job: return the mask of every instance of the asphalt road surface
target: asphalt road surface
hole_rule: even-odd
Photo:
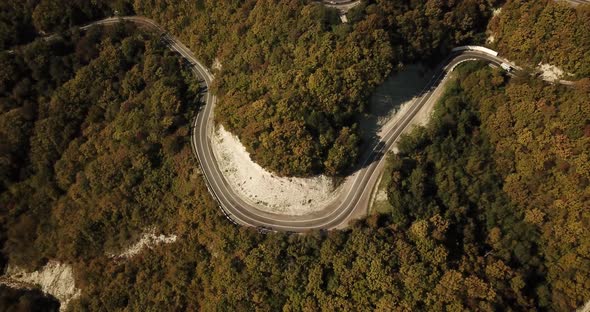
[[[209,139],[213,132],[213,114],[216,98],[208,93],[205,108],[199,112],[194,124],[192,141],[195,152],[200,162],[210,190],[214,194],[226,216],[234,222],[243,225],[260,227],[266,229],[280,231],[302,232],[314,229],[331,229],[347,225],[352,215],[366,214],[373,189],[384,166],[385,160],[383,156],[408,126],[421,107],[430,100],[436,100],[433,95],[440,96],[442,87],[436,88],[447,75],[447,73],[459,63],[470,60],[482,60],[494,63],[501,64],[503,60],[478,52],[469,51],[450,57],[444,66],[441,65],[423,91],[423,97],[411,104],[410,108],[399,120],[384,137],[382,141],[374,147],[372,151],[362,162],[361,168],[348,178],[345,186],[339,197],[319,212],[303,216],[291,216],[268,213],[260,210],[254,206],[242,200],[228,184],[218,167],[211,148],[211,144]],[[205,80],[210,83],[210,76]]]
[[[590,4],[590,0],[566,0],[566,1],[574,6],[580,5],[583,4]]]
[[[419,111],[428,101],[435,101],[441,96],[445,81],[452,70],[460,63],[475,60],[484,61],[498,65],[507,60],[476,51],[464,51],[451,55],[435,70],[435,74],[424,88],[420,96],[396,123],[361,161],[360,168],[351,176],[347,178],[341,195],[319,212],[302,216],[293,216],[274,214],[262,211],[255,206],[246,202],[229,186],[218,166],[212,150],[210,139],[214,130],[213,114],[216,103],[216,96],[209,92],[213,77],[207,68],[198,61],[190,50],[177,39],[166,32],[152,20],[142,17],[128,17],[110,18],[93,23],[82,28],[92,27],[94,25],[106,25],[126,21],[149,27],[157,31],[168,44],[171,49],[177,52],[191,64],[194,74],[199,76],[207,87],[204,96],[205,105],[198,113],[192,125],[191,138],[192,149],[199,162],[209,190],[216,199],[222,211],[229,220],[240,225],[252,226],[267,230],[295,232],[303,232],[315,229],[331,229],[346,226],[353,216],[366,215],[372,192],[385,164],[384,156],[408,126]]]

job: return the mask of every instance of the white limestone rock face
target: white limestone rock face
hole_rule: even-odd
[[[42,291],[55,297],[61,302],[60,311],[65,311],[70,301],[79,297],[81,292],[79,288],[76,289],[73,271],[71,265],[60,263],[56,261],[49,261],[43,268],[37,271],[29,272],[17,266],[9,265],[5,274],[0,282],[10,287],[23,288],[32,288],[38,285]]]
[[[125,258],[131,258],[138,254],[145,249],[151,249],[158,245],[163,244],[170,244],[176,242],[178,236],[174,235],[165,235],[161,234],[157,235],[155,232],[155,228],[150,228],[143,233],[141,239],[136,243],[130,246],[119,254],[111,254],[110,257],[118,259]]]
[[[219,167],[227,182],[243,200],[250,203],[263,211],[287,215],[303,215],[319,211],[338,196],[340,188],[335,187],[331,178],[322,175],[310,178],[279,177],[266,170],[252,160],[249,154],[236,136],[227,131],[220,125],[212,138],[212,147]]]

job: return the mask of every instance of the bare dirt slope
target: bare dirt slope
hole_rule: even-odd
[[[223,126],[219,126],[212,141],[212,146],[220,168],[226,180],[238,193],[243,199],[258,206],[262,210],[269,212],[290,215],[303,215],[323,209],[325,205],[334,199],[338,194],[339,189],[335,187],[331,179],[325,176],[319,176],[311,178],[297,178],[279,177],[269,172],[251,160],[250,156],[237,137],[225,130]]]

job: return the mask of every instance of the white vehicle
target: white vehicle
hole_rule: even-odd
[[[513,70],[512,66],[506,63],[501,63],[501,68],[508,72],[511,72]]]

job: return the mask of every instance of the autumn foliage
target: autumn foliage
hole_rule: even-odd
[[[452,83],[429,126],[404,139],[400,144],[401,153],[392,158],[393,168],[388,197],[393,207],[392,216],[395,222],[410,226],[418,220],[441,215],[449,227],[447,234],[454,238],[447,245],[451,254],[462,253],[458,266],[467,265],[468,271],[479,270],[492,275],[485,279],[487,284],[491,282],[497,295],[504,292],[515,300],[512,304],[557,310],[571,310],[581,305],[590,295],[587,279],[590,266],[587,256],[586,228],[590,222],[590,175],[589,164],[590,138],[585,131],[590,123],[590,95],[582,89],[546,84],[537,80],[509,81],[497,71],[484,68],[476,70],[465,68],[458,80]],[[493,268],[483,267],[483,259],[496,263]],[[504,273],[496,272],[500,263]],[[499,283],[498,275],[508,279]]]
[[[299,235],[261,232],[229,223],[209,193],[188,142],[191,121],[200,102],[201,85],[184,62],[155,35],[129,25],[66,32],[51,40],[36,40],[24,46],[41,27],[57,30],[118,10],[131,10],[129,1],[73,1],[61,17],[56,11],[55,0],[0,3],[16,13],[0,16],[0,40],[14,51],[0,53],[0,237],[3,259],[33,269],[53,258],[73,265],[81,296],[69,306],[74,311],[126,310],[181,311],[319,311],[323,310],[432,311],[574,310],[590,297],[588,240],[590,188],[590,102],[587,79],[571,87],[547,84],[527,76],[512,78],[486,64],[471,63],[458,68],[427,127],[418,129],[398,142],[399,153],[392,157],[388,197],[393,210],[355,221],[346,230],[316,231]],[[339,24],[335,12],[305,1],[141,1],[133,6],[140,13],[155,19],[187,43],[200,59],[212,65],[217,57],[215,92],[221,95],[217,119],[238,133],[259,162],[282,174],[343,173],[355,164],[360,142],[355,124],[370,91],[389,72],[408,62],[437,62],[453,45],[480,40],[490,11],[491,1],[367,1],[348,13],[350,24]],[[111,257],[136,241],[146,227],[179,236],[176,243],[152,247],[125,261]],[[38,293],[0,287],[0,306],[5,309],[30,309],[39,304],[54,309],[56,302]],[[535,4],[508,2],[502,13],[511,16],[513,10]],[[543,7],[570,14],[570,10],[542,2]],[[17,30],[32,37],[22,41],[10,35]],[[543,55],[545,41],[535,41]]]
[[[590,49],[590,5],[586,4],[573,7],[565,1],[542,0],[538,1],[523,1],[509,0],[502,8],[500,14],[491,21],[489,28],[495,39],[495,44],[500,53],[512,60],[535,67],[538,63],[545,63],[557,66],[574,76],[563,77],[573,81],[577,78],[586,78],[590,76],[590,57],[587,53]]]
[[[445,3],[437,1],[404,1],[395,3],[390,1],[367,1],[347,13],[350,23],[342,23],[337,11],[315,2],[294,0],[285,1],[271,0],[237,2],[223,1],[197,1],[166,5],[166,0],[135,1],[135,10],[140,14],[153,18],[194,48],[199,58],[217,69],[214,90],[219,97],[215,119],[240,138],[255,162],[281,175],[309,176],[315,174],[344,175],[357,165],[361,142],[358,132],[357,122],[366,110],[368,98],[374,89],[390,72],[407,63],[425,60],[434,65],[456,45],[477,40],[476,34],[483,30],[491,13],[489,2],[460,1]]]

